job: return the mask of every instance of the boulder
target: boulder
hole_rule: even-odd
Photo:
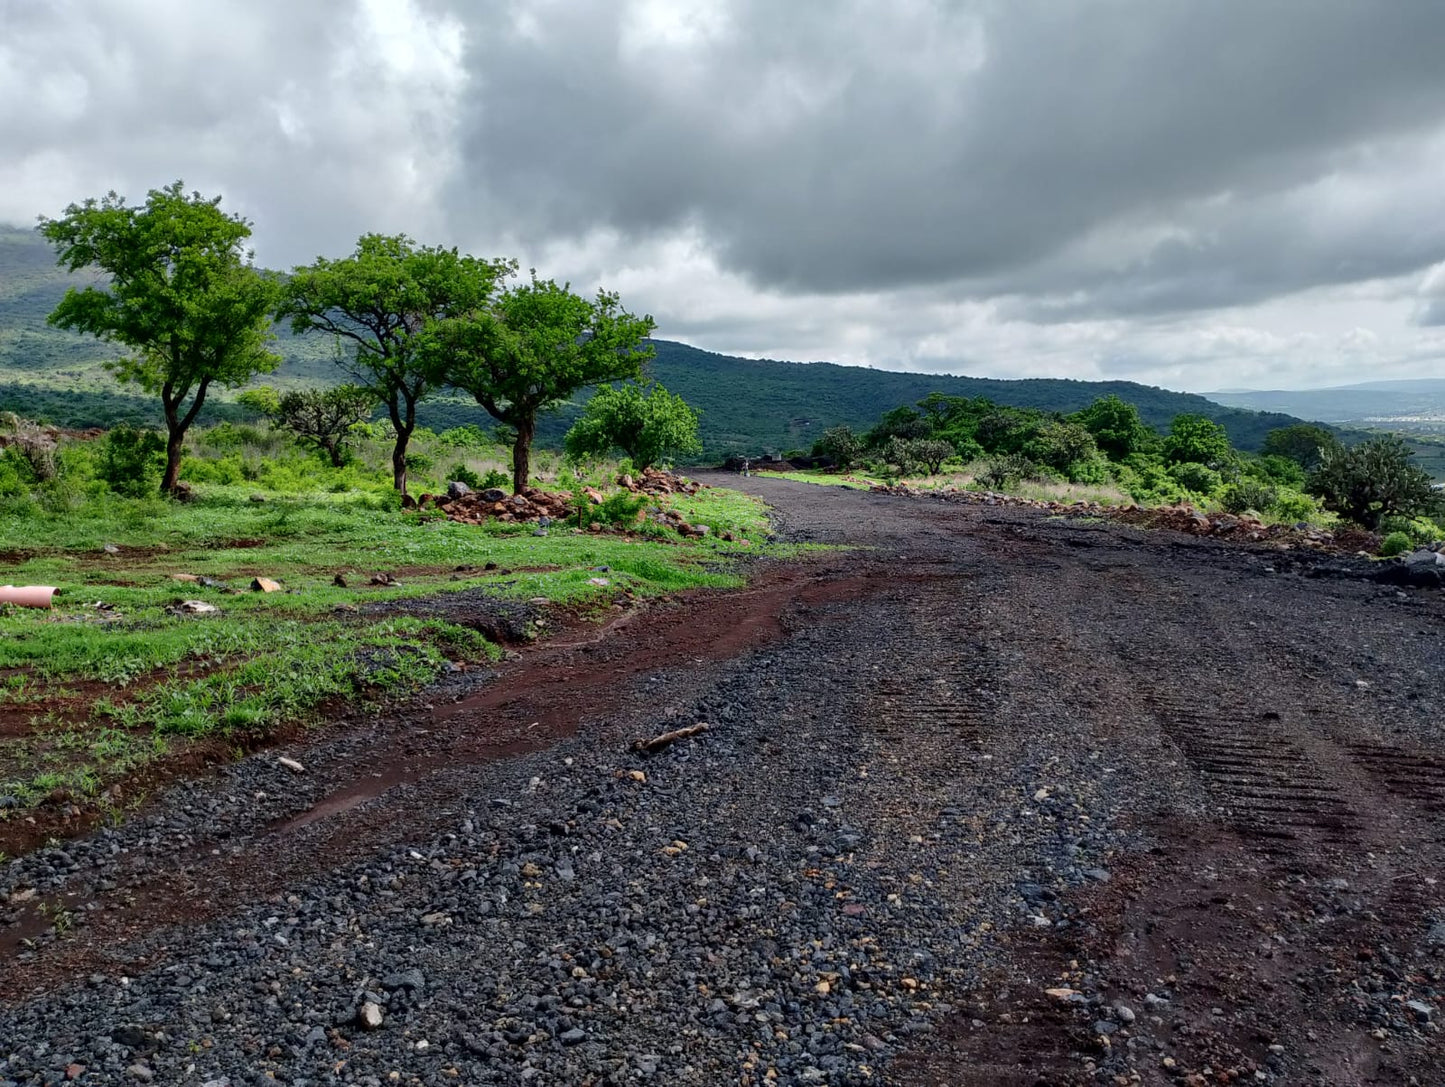
[[[447,485],[447,496],[449,500],[455,500],[466,496],[472,493],[472,489],[464,482],[460,481],[449,481]]]

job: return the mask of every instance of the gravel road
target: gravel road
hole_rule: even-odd
[[[786,538],[846,545],[787,564],[760,563],[748,591],[686,594],[593,631],[572,630],[494,670],[461,674],[396,713],[351,715],[318,735],[175,788],[137,819],[0,866],[0,1087],[18,1084],[703,1084],[1445,1084],[1445,594],[1374,583],[1364,563],[1214,543],[1026,511],[730,477],[775,505]],[[634,753],[632,741],[703,722],[709,728],[652,755]],[[453,619],[485,603],[454,598],[437,603]]]

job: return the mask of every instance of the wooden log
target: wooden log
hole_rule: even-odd
[[[709,727],[708,723],[700,723],[667,732],[647,740],[640,739],[634,742],[633,750],[644,753],[654,753],[663,749],[680,740],[692,737],[708,731]]]

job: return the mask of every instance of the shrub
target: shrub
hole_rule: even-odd
[[[1413,547],[1413,540],[1408,533],[1401,531],[1390,532],[1382,541],[1379,550],[1380,555],[1386,557],[1393,557],[1404,553]]]
[[[1228,513],[1239,514],[1249,511],[1262,512],[1274,505],[1278,497],[1278,490],[1269,484],[1255,478],[1245,478],[1225,486],[1220,497],[1220,504]]]
[[[1038,478],[1038,467],[1032,462],[1019,454],[1004,454],[988,459],[977,474],[977,480],[991,490],[1001,491],[1006,490],[1024,480]]]
[[[1222,487],[1223,481],[1220,473],[1202,463],[1194,461],[1184,461],[1172,465],[1168,470],[1168,475],[1184,489],[1199,495],[1210,496]]]
[[[1311,520],[1320,514],[1318,503],[1310,496],[1292,489],[1280,489],[1268,512],[1283,521],[1296,522],[1303,522]]]
[[[635,524],[643,508],[651,499],[645,495],[635,495],[626,491],[617,491],[591,510],[591,519],[601,523],[628,527]]]
[[[511,481],[510,475],[500,469],[492,468],[482,477],[478,485],[480,489],[489,489],[510,487]]]
[[[123,425],[110,430],[101,446],[97,474],[114,492],[130,497],[140,497],[158,489],[166,458],[166,443],[159,433],[149,430],[142,430]]]
[[[446,474],[446,480],[460,482],[475,490],[485,489],[489,485],[483,483],[483,477],[471,469],[465,463],[459,462],[449,469]]]

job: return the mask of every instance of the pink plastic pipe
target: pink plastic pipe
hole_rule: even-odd
[[[52,598],[58,591],[55,587],[37,586],[6,586],[0,586],[0,603],[11,603],[22,607],[47,608],[52,607]]]

